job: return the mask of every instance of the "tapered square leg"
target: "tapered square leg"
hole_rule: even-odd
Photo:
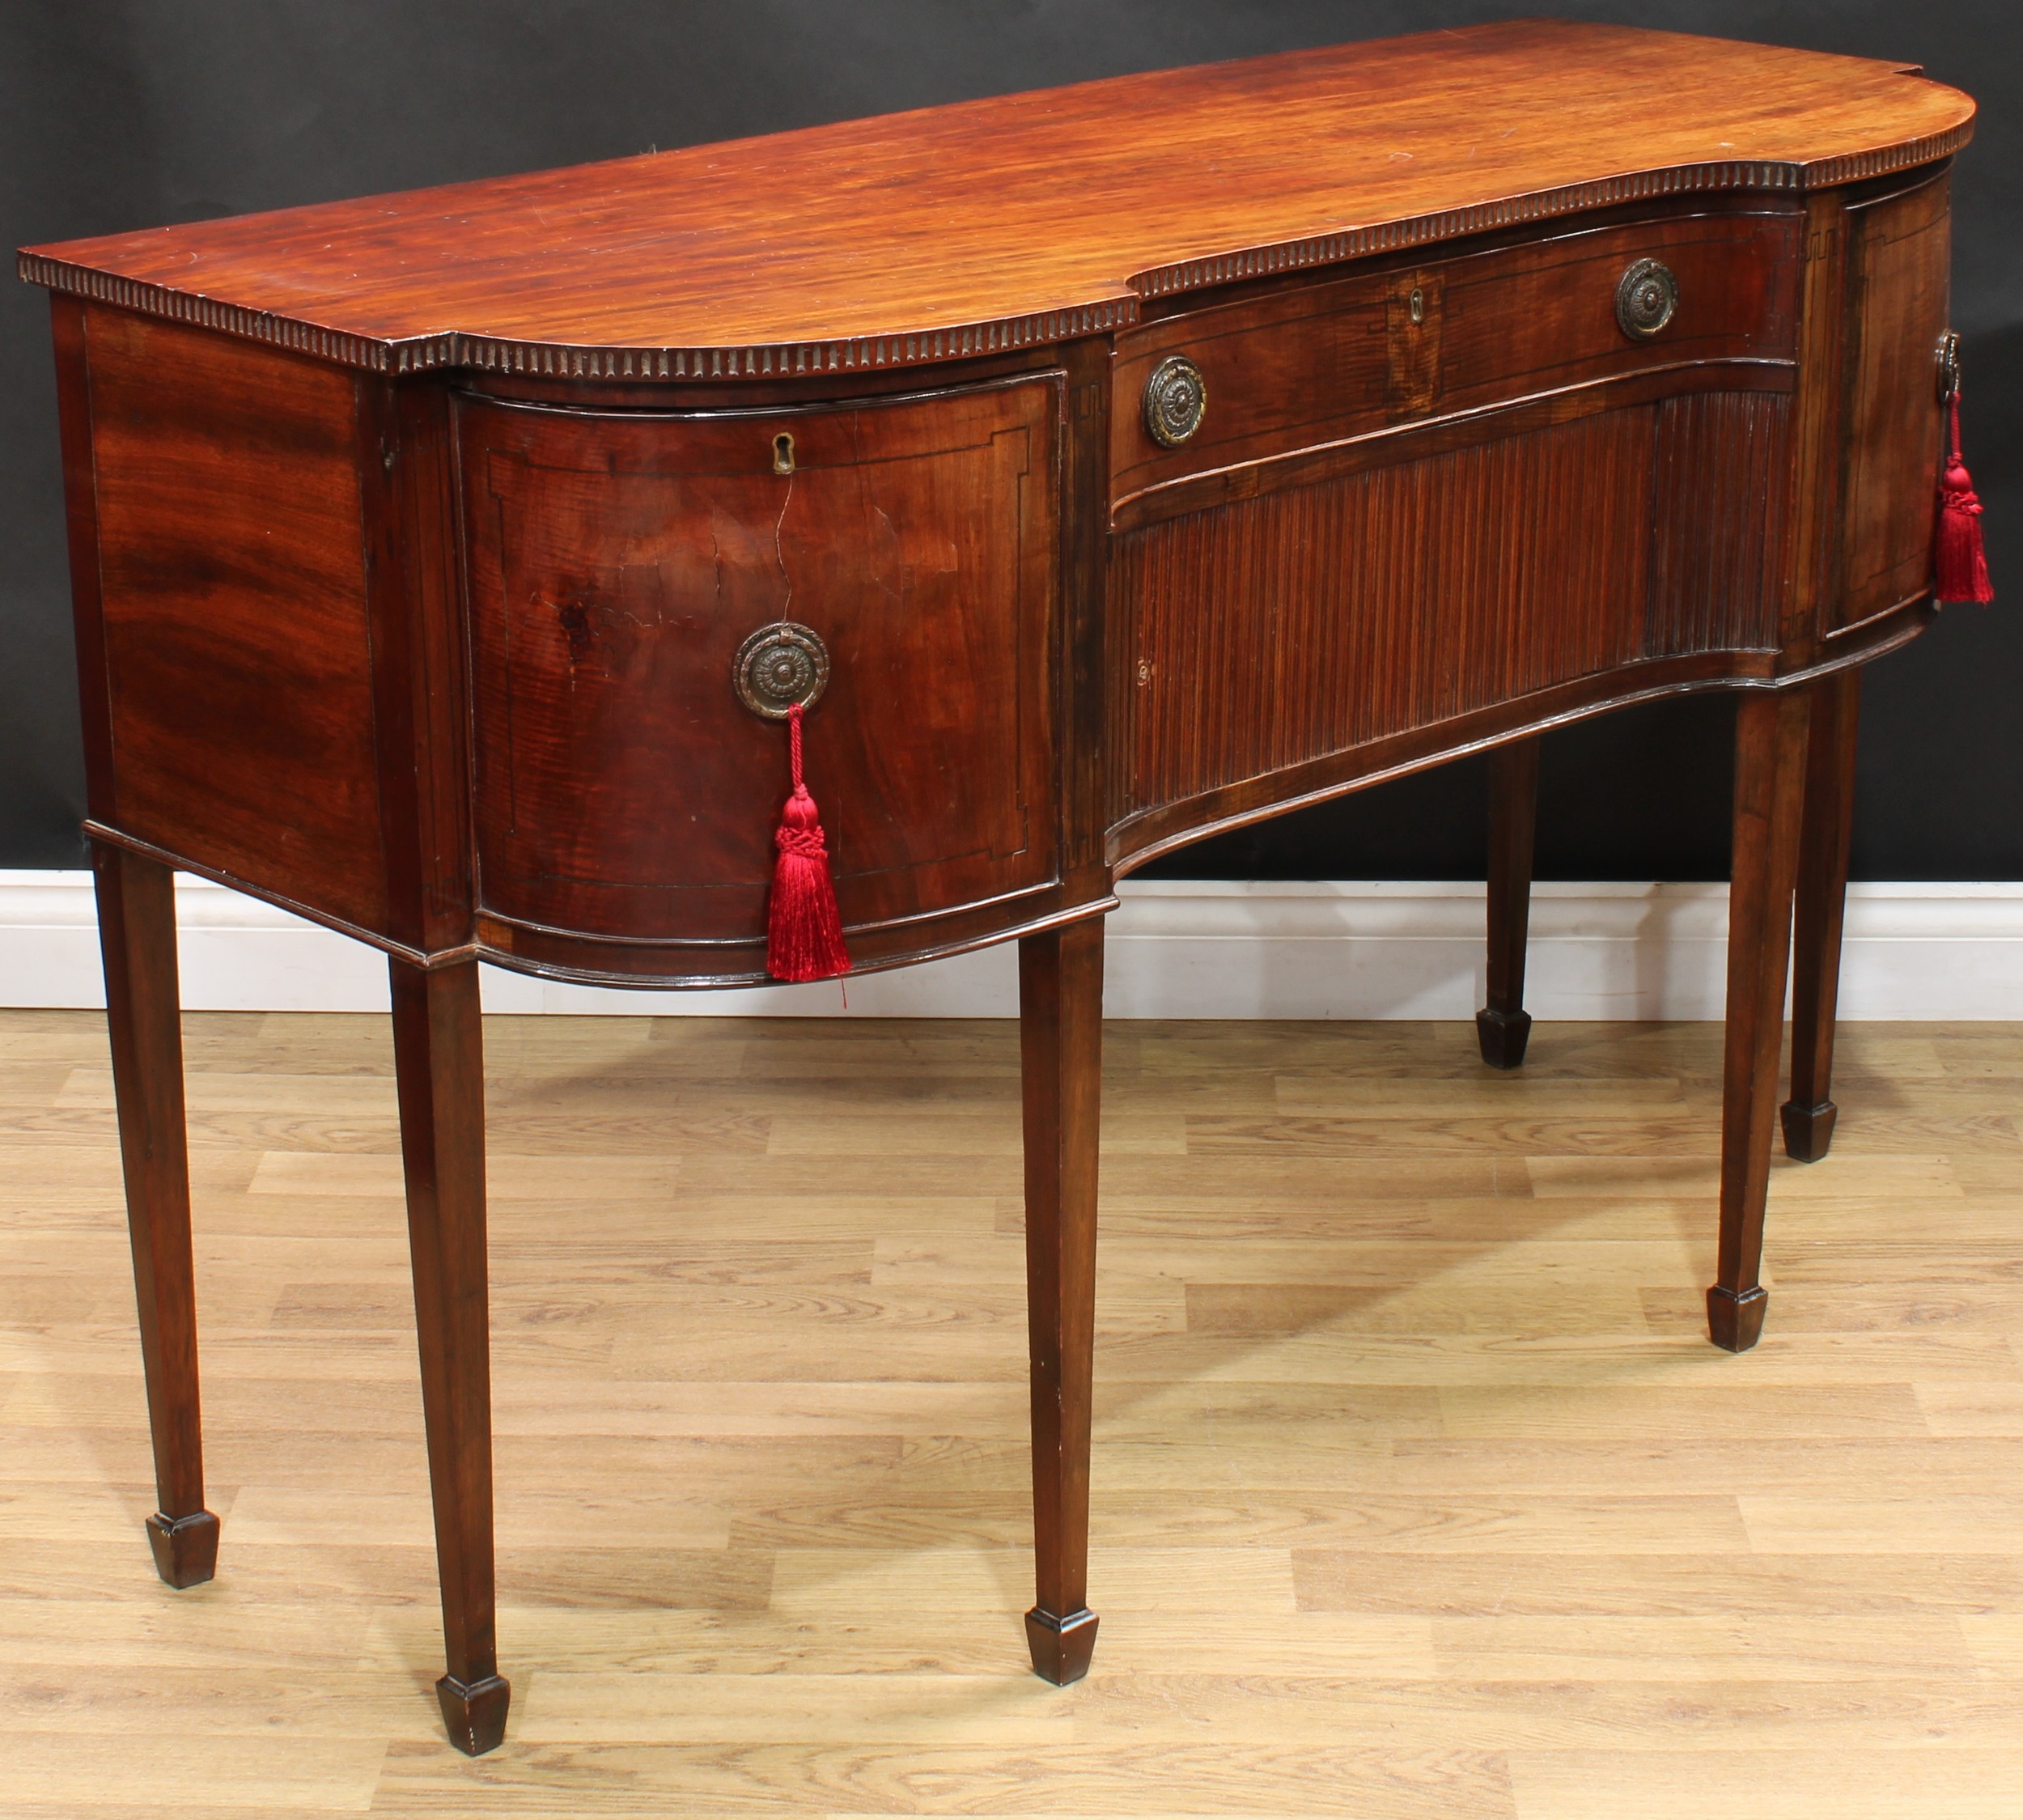
[[[1534,859],[1539,743],[1536,736],[1499,746],[1489,755],[1490,831],[1487,870],[1487,1004],[1477,1015],[1478,1043],[1483,1062],[1499,1069],[1516,1069],[1524,1059],[1532,1020],[1523,1007],[1528,933],[1529,896]]]
[[[1103,923],[1095,918],[1021,940],[1020,964],[1027,1254],[1037,1601],[1026,1623],[1035,1672],[1058,1685],[1075,1681],[1088,1671],[1097,1622],[1086,1606],[1101,1033]]]
[[[114,1084],[159,1508],[146,1525],[157,1571],[166,1583],[180,1589],[207,1581],[214,1573],[219,1525],[205,1508],[182,1054],[172,871],[160,863],[100,842],[93,852]]]
[[[1037,1608],[1025,1614],[1028,1646],[1034,1669],[1040,1678],[1058,1686],[1067,1686],[1085,1677],[1090,1667],[1100,1618],[1085,1608],[1068,1620],[1059,1620]]]
[[[1738,1294],[1717,1284],[1709,1288],[1707,1297],[1710,1336],[1714,1344],[1733,1353],[1753,1348],[1761,1337],[1767,1304],[1766,1292],[1758,1286]]]
[[[1533,1020],[1525,1010],[1502,1011],[1483,1008],[1476,1015],[1478,1048],[1482,1060],[1490,1067],[1511,1071],[1522,1066]]]
[[[1827,1155],[1837,1118],[1838,1108],[1833,1101],[1801,1105],[1795,1100],[1786,1103],[1779,1109],[1786,1154],[1795,1160],[1809,1163],[1820,1160]]]
[[[468,1755],[480,1755],[497,1748],[503,1740],[510,1702],[510,1683],[496,1674],[473,1686],[467,1686],[447,1674],[437,1681],[436,1690],[447,1737],[455,1746]]]
[[[494,1748],[503,1737],[511,1691],[497,1669],[490,1392],[482,1054],[477,962],[425,970],[393,959],[390,963],[397,1070],[418,1340],[447,1668],[437,1688],[452,1742],[473,1755]]]
[[[1846,889],[1849,866],[1861,672],[1851,666],[1812,684],[1801,836],[1795,895],[1792,997],[1792,1092],[1780,1112],[1786,1152],[1796,1161],[1813,1162],[1827,1154],[1838,1113],[1830,1095]]]
[[[1738,704],[1724,1079],[1718,1279],[1708,1294],[1710,1337],[1728,1351],[1747,1350],[1760,1337],[1766,1299],[1758,1281],[1780,1051],[1809,706],[1805,691],[1745,694]]]
[[[220,1533],[219,1519],[206,1510],[171,1521],[158,1512],[146,1519],[145,1525],[158,1575],[169,1586],[182,1590],[209,1581],[214,1577]]]

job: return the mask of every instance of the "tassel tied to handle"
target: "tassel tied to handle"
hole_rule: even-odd
[[[789,712],[791,788],[775,834],[776,864],[769,902],[767,971],[775,978],[789,982],[814,981],[848,974],[851,965],[843,940],[825,837],[816,804],[805,787],[803,774],[802,707],[795,704]]]
[[[1956,377],[1949,396],[1950,448],[1942,481],[1935,555],[1934,596],[1940,600],[1986,604],[1994,598],[1986,560],[1982,520],[1983,510],[1962,454],[1959,420],[1959,390]]]

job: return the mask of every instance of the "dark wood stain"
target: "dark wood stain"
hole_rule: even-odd
[[[1774,1126],[1808,736],[1809,691],[1794,689],[1747,695],[1738,701],[1725,1018],[1720,1221],[1716,1281],[1707,1292],[1710,1336],[1718,1346],[1738,1352],[1755,1345],[1763,1325],[1767,1297],[1760,1283],[1771,1136]]]
[[[1831,672],[1812,685],[1799,863],[1794,898],[1792,954],[1791,1097],[1779,1110],[1788,1154],[1797,1161],[1813,1162],[1827,1153],[1838,1113],[1830,1095],[1846,889],[1849,867],[1861,668],[1851,666]]]
[[[1036,1558],[1036,1602],[1026,1620],[1035,1671],[1059,1686],[1078,1680],[1088,1669],[1097,1623],[1087,1602],[1099,1115],[1101,1071],[1103,934],[1100,921],[1088,920],[1020,941],[1020,986]]]
[[[1495,748],[1489,756],[1489,815],[1486,889],[1487,956],[1485,1005],[1476,1012],[1478,1047],[1486,1064],[1507,1070],[1522,1065],[1532,1021],[1523,1004],[1527,954],[1529,898],[1534,857],[1540,744],[1535,737],[1510,741]]]
[[[360,478],[355,448],[357,379],[341,370],[120,312],[92,310],[87,323],[97,571],[119,825],[142,839],[258,885],[317,902],[350,922],[378,929],[384,912]]]
[[[150,1426],[156,1472],[157,1509],[146,1523],[158,1572],[166,1583],[181,1589],[213,1578],[219,1534],[218,1519],[205,1507],[189,1173],[172,872],[152,859],[103,844],[93,854],[120,1135]]]

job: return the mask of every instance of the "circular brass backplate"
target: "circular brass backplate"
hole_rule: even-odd
[[[1650,340],[1671,321],[1678,302],[1678,284],[1671,269],[1658,260],[1646,258],[1635,261],[1623,273],[1616,291],[1615,314],[1622,333],[1631,340]]]
[[[829,659],[821,639],[809,627],[782,621],[758,629],[744,640],[733,660],[732,679],[739,698],[748,709],[765,719],[786,719],[796,706],[806,710],[821,696],[829,675]]]
[[[1185,356],[1175,354],[1165,358],[1155,367],[1146,384],[1143,397],[1144,420],[1149,435],[1163,447],[1175,449],[1187,442],[1198,429],[1204,417],[1207,402],[1205,381],[1198,367]]]

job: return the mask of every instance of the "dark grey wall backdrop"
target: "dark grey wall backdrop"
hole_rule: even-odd
[[[1915,62],[1979,99],[1980,127],[1956,175],[1955,322],[1967,342],[1969,456],[1983,498],[1998,604],[1949,609],[1923,640],[1869,672],[1854,866],[1864,877],[2023,879],[2023,9],[2013,0],[0,0],[0,224],[11,246],[562,164],[1102,75],[1542,11]],[[41,292],[0,285],[0,867],[78,866],[82,799],[46,311]],[[1546,746],[1541,872],[1563,877],[1718,878],[1726,873],[1728,705],[1712,698],[1639,709],[1550,735]],[[1172,876],[1479,877],[1483,793],[1480,767],[1463,763],[1198,847],[1165,863]]]

